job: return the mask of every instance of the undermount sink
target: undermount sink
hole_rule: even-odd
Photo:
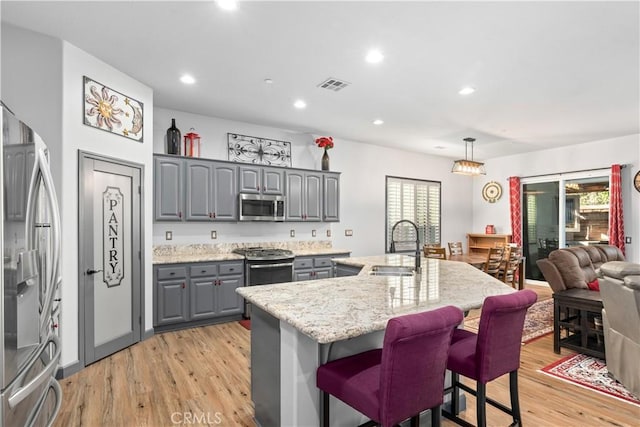
[[[402,266],[378,265],[376,265],[371,268],[370,275],[383,276],[412,276],[414,272],[414,267]]]

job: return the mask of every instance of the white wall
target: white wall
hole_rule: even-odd
[[[2,100],[41,136],[50,149],[50,161],[60,205],[62,225],[62,299],[60,329],[62,344],[61,366],[65,367],[79,361],[78,311],[78,149],[143,164],[145,168],[144,222],[147,226],[143,250],[148,261],[145,266],[145,329],[152,329],[152,276],[151,265],[152,231],[152,187],[153,98],[151,89],[68,43],[33,32],[2,24]],[[83,111],[83,75],[88,76],[144,103],[144,122],[150,124],[144,128],[144,144],[87,126],[82,123]]]
[[[144,267],[145,313],[144,326],[146,330],[152,329],[152,272],[151,265],[152,239],[150,227],[152,223],[153,171],[152,153],[153,149],[153,94],[151,89],[96,58],[68,43],[63,41],[63,77],[62,81],[63,93],[63,159],[62,196],[60,197],[62,224],[64,234],[63,249],[63,298],[62,321],[63,344],[62,365],[64,366],[78,359],[78,302],[78,157],[79,150],[142,164],[144,168],[143,227],[145,238],[142,248],[147,261]],[[87,76],[141,102],[144,107],[144,134],[142,143],[91,127],[83,124],[83,76]]]
[[[509,200],[508,177],[513,176],[526,177],[591,169],[609,168],[614,163],[629,165],[622,170],[622,188],[625,223],[625,235],[632,238],[632,243],[625,246],[628,261],[640,262],[640,214],[638,208],[640,204],[640,194],[633,189],[633,178],[640,165],[640,134],[629,136],[552,149],[490,159],[485,162],[487,175],[484,179],[476,181],[473,191],[473,230],[482,233],[486,224],[495,224],[498,233],[511,233]],[[481,196],[482,186],[491,180],[499,182],[503,188],[503,197],[494,204],[487,203]]]
[[[291,240],[313,240],[312,230],[317,230],[317,240],[331,239],[335,248],[351,250],[353,257],[384,253],[385,237],[385,175],[442,181],[442,212],[446,218],[443,222],[442,241],[459,240],[464,241],[472,222],[471,193],[473,178],[450,174],[451,160],[357,142],[336,139],[334,148],[329,150],[331,170],[341,172],[340,223],[192,223],[154,222],[154,244],[176,243],[261,242]],[[286,130],[157,108],[154,115],[154,152],[166,153],[166,130],[171,126],[171,118],[175,118],[177,126],[183,135],[192,127],[202,136],[202,158],[227,160],[227,132],[292,142],[292,167],[320,170],[320,158],[324,152],[314,144],[315,135],[292,132]],[[164,239],[165,231],[172,231],[173,240],[168,242]],[[218,240],[210,240],[210,230],[217,230]],[[353,229],[353,237],[345,237],[345,229]],[[330,228],[333,237],[327,239],[326,232]],[[293,229],[297,236],[293,239],[288,232]]]

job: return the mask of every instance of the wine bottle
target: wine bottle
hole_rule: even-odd
[[[171,154],[180,155],[181,147],[181,134],[179,130],[175,124],[175,118],[171,118],[172,122],[171,127],[167,129],[166,137],[167,143],[167,154]]]

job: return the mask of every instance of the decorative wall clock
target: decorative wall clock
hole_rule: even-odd
[[[634,186],[637,191],[640,192],[640,171],[638,171],[635,176],[634,179]]]
[[[482,195],[485,200],[490,203],[493,203],[500,199],[502,192],[502,188],[499,183],[494,181],[490,181],[483,187],[482,191]]]

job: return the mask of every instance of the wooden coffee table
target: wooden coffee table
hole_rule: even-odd
[[[594,318],[602,318],[602,300],[600,292],[583,289],[567,289],[553,294],[554,304],[554,352],[559,354],[561,346],[579,352],[605,360],[604,336],[601,323],[596,330]],[[561,338],[563,331],[566,336]]]

